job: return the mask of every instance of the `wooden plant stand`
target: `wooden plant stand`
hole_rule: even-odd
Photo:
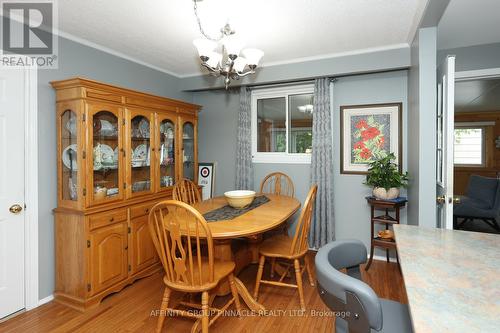
[[[366,197],[367,202],[371,207],[371,238],[370,257],[368,263],[365,268],[365,271],[369,269],[373,260],[374,250],[375,247],[384,248],[386,251],[387,262],[389,262],[389,250],[393,250],[396,251],[396,259],[398,264],[398,268],[401,270],[397,253],[396,242],[394,239],[384,239],[375,234],[375,224],[380,224],[385,225],[385,229],[388,230],[390,225],[396,224],[400,224],[400,208],[405,206],[407,201],[406,198],[400,198],[393,200],[381,200],[374,197]],[[385,215],[375,216],[375,210],[383,210]],[[389,211],[395,211],[395,217],[390,215]]]

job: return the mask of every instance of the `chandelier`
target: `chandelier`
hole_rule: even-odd
[[[201,65],[208,69],[213,76],[219,76],[224,77],[225,90],[227,90],[231,81],[255,73],[255,70],[260,60],[264,54],[261,50],[253,48],[247,48],[242,50],[243,44],[240,40],[236,38],[235,32],[228,23],[220,30],[220,35],[216,37],[209,36],[203,29],[200,19],[198,15],[197,3],[203,0],[193,0],[194,4],[194,11],[200,32],[205,38],[194,39],[193,43],[197,50],[201,61]],[[216,51],[219,47],[220,52]]]

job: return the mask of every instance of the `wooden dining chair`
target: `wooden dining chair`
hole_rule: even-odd
[[[294,186],[293,182],[289,176],[284,173],[280,172],[274,172],[267,175],[262,181],[260,187],[260,193],[266,193],[294,197]],[[288,232],[288,223],[284,223],[282,227],[278,228],[285,236]],[[268,235],[274,235],[276,234],[275,230],[268,232]],[[272,265],[274,270],[274,260]]]
[[[304,270],[307,270],[310,286],[314,286],[311,263],[307,255],[308,249],[308,237],[317,190],[317,185],[313,185],[310,190],[307,196],[296,227],[295,234],[292,238],[287,235],[277,235],[267,239],[261,244],[259,251],[260,257],[254,292],[254,297],[257,301],[260,284],[265,284],[283,287],[290,287],[298,289],[301,308],[305,311],[305,304],[303,292],[302,277]],[[278,281],[268,280],[262,280],[262,276],[265,262],[267,256],[273,260],[284,260],[292,263],[295,270],[296,284],[284,283],[283,281],[292,265],[291,263],[287,264],[286,268],[282,273]],[[304,259],[304,264],[301,269],[300,259]],[[274,267],[271,267],[271,272],[274,272]]]
[[[266,176],[262,181],[260,187],[260,193],[266,193],[294,197],[294,184],[289,176],[281,172],[275,172]]]
[[[174,187],[173,192],[173,200],[181,201],[190,205],[201,201],[201,197],[196,184],[188,179],[183,179],[177,183]]]
[[[202,332],[206,333],[215,320],[220,317],[229,306],[234,302],[239,313],[241,309],[234,276],[235,263],[231,261],[221,261],[214,259],[214,250],[211,232],[205,219],[198,211],[189,205],[180,201],[168,200],[156,204],[150,211],[148,224],[154,245],[164,268],[165,274],[163,280],[166,285],[160,310],[156,331],[160,332],[167,313],[197,319],[191,332],[197,332],[201,321]],[[188,293],[201,293],[201,305],[188,302],[180,302],[181,305],[201,310],[201,315],[179,309],[169,308],[170,295],[172,290]],[[228,279],[232,294],[232,298],[220,309],[212,308],[209,302],[209,292],[217,286],[222,279]],[[201,244],[202,239],[206,241],[206,251],[202,251]],[[216,314],[211,320],[209,317],[209,311]]]

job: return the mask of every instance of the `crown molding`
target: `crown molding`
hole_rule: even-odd
[[[66,32],[58,30],[54,33],[60,37],[61,37],[75,42],[84,45],[104,52],[117,57],[133,62],[169,75],[173,76],[177,78],[182,78],[182,75],[146,62],[120,52],[102,45],[95,43],[83,38],[75,36]]]

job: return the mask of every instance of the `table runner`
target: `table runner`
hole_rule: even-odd
[[[221,207],[203,214],[207,222],[214,222],[224,220],[230,220],[258,207],[270,201],[270,199],[263,195],[255,198],[252,203],[248,206],[244,208],[240,209],[234,208],[228,205]]]

